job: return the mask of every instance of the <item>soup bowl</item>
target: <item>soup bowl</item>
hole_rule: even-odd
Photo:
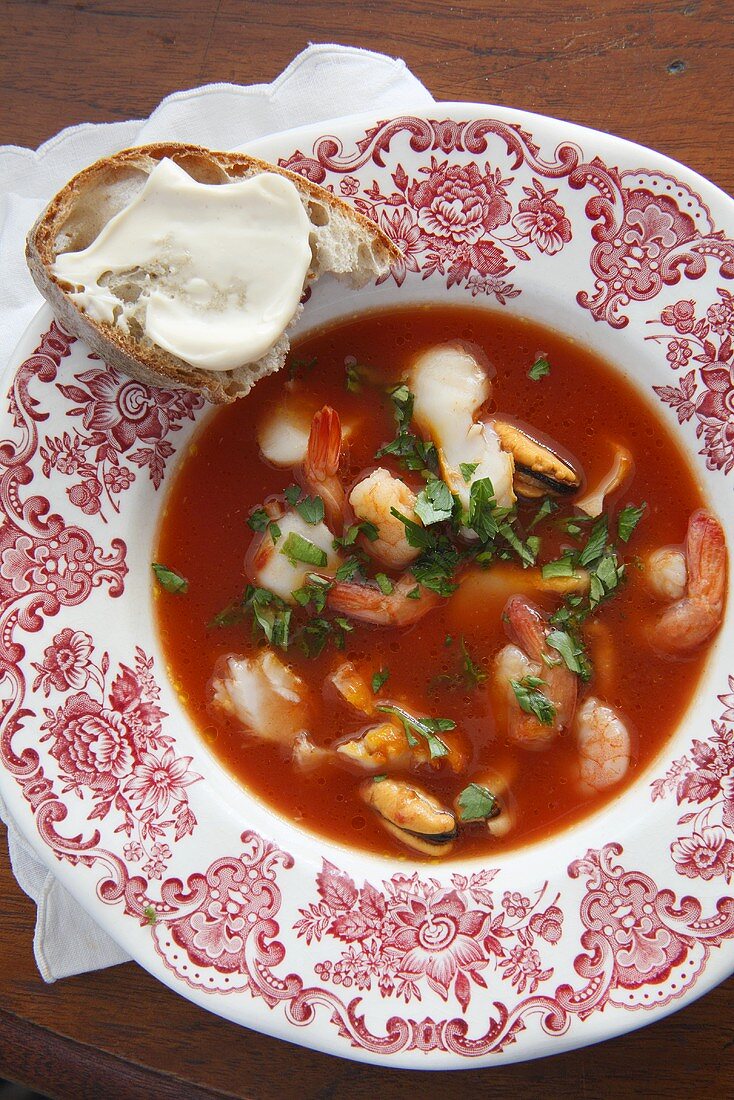
[[[152,389],[113,371],[61,329],[44,307],[18,348],[3,418],[0,560],[3,692],[0,792],[24,837],[72,895],[129,954],[165,984],[208,1010],[255,1029],[332,1054],[410,1068],[467,1068],[552,1054],[640,1027],[704,993],[734,970],[734,614],[729,606],[688,710],[663,750],[615,800],[549,840],[496,856],[431,863],[369,855],[303,831],[237,784],[210,749],[213,730],[195,730],[178,689],[170,680],[156,629],[150,565],[169,486],[198,429],[212,413],[194,393]],[[663,156],[613,137],[507,108],[450,102],[425,115],[341,119],[331,135],[322,126],[284,133],[247,149],[334,190],[378,222],[403,250],[404,260],[379,284],[357,293],[323,280],[310,296],[295,336],[339,318],[383,306],[455,302],[531,318],[590,348],[616,367],[673,430],[733,547],[734,389],[732,370],[734,323],[734,203],[711,184]]]

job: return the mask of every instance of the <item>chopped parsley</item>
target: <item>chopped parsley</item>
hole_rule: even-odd
[[[471,483],[472,477],[479,465],[478,461],[477,463],[460,463],[460,470],[464,481],[467,485]]]
[[[549,516],[558,510],[558,504],[552,498],[546,497],[528,526],[527,530],[530,531],[535,527],[542,522]]]
[[[414,400],[414,396],[404,383],[393,388],[390,392],[394,414],[398,429],[394,440],[379,449],[376,457],[391,455],[400,459],[407,468],[415,471],[436,472],[438,468],[437,450],[433,442],[424,442],[410,430],[409,426],[412,419]]]
[[[629,505],[622,509],[618,517],[618,533],[619,537],[624,543],[628,542],[636,527],[640,521],[647,506],[645,502],[638,507]]]
[[[304,625],[299,634],[299,643],[307,657],[312,658],[318,657],[331,639],[337,649],[343,649],[345,645],[345,636],[354,629],[354,625],[347,619],[341,616],[335,616],[332,620],[321,616],[311,619]]]
[[[296,602],[302,607],[306,608],[312,605],[315,613],[319,614],[325,609],[328,593],[332,585],[330,581],[313,575],[309,575],[305,585],[299,589],[293,590],[292,595]]]
[[[264,508],[257,508],[249,515],[247,522],[248,526],[255,532],[262,532],[267,528],[270,518]]]
[[[572,553],[566,553],[563,557],[544,564],[541,569],[543,579],[551,579],[559,577],[574,577],[578,576],[575,564],[575,555]]]
[[[295,504],[296,510],[308,525],[315,525],[321,522],[324,518],[325,513],[323,500],[319,496],[307,497]]]
[[[538,381],[549,374],[551,370],[550,364],[547,358],[544,354],[538,354],[533,364],[527,373],[527,377],[534,381]]]
[[[245,616],[245,607],[242,599],[235,600],[213,616],[213,617],[207,625],[210,627],[223,628],[231,626],[242,622]]]
[[[440,674],[432,678],[429,684],[429,688],[441,684],[453,689],[464,688],[474,689],[487,679],[487,673],[474,662],[462,635],[461,642],[461,654],[459,658],[459,669],[453,673]],[[447,647],[451,645],[453,640],[448,635],[444,643]]]
[[[510,679],[510,684],[520,707],[524,712],[534,715],[542,725],[552,726],[556,714],[556,710],[553,704],[540,688],[546,686],[544,680],[534,676],[527,676],[519,681]]]
[[[392,582],[385,573],[376,573],[375,580],[382,594],[386,596],[392,594],[394,587]]]
[[[281,548],[280,553],[287,557],[292,564],[299,562],[319,567],[327,565],[327,555],[322,549],[296,532],[290,532]]]
[[[547,645],[558,652],[569,670],[577,674],[585,682],[589,680],[591,675],[591,668],[583,646],[569,631],[556,628],[548,633],[546,640]]]
[[[457,803],[459,810],[459,816],[462,821],[470,821],[485,820],[495,817],[501,812],[501,808],[495,795],[485,786],[475,783],[471,783],[461,791],[457,799]]]
[[[491,542],[496,538],[499,532],[499,525],[497,517],[498,508],[492,483],[490,479],[485,477],[474,481],[471,485],[470,492],[469,511],[467,523],[483,543]]]
[[[371,681],[372,692],[377,695],[389,678],[390,673],[388,668],[382,668],[373,674]]]
[[[244,606],[253,613],[253,630],[260,629],[269,643],[284,650],[288,648],[290,637],[290,626],[292,614],[292,609],[286,605],[282,599],[267,589],[248,585],[245,593]]]
[[[356,542],[359,535],[362,534],[370,541],[376,541],[379,537],[379,529],[375,524],[369,521],[362,521],[349,527],[346,533],[341,537],[334,538],[333,543],[334,549],[347,548],[353,546]]]
[[[152,905],[148,905],[143,908],[143,915],[148,925],[155,925],[157,922],[157,914],[155,909]]]
[[[418,495],[414,509],[416,514],[426,526],[451,519],[454,508],[454,499],[448,486],[440,479],[431,474],[425,487]]]
[[[393,508],[390,513],[405,526],[406,539],[410,545],[423,551],[409,569],[418,583],[444,597],[448,597],[455,591],[457,586],[451,579],[460,559],[459,553],[451,541],[446,535],[432,531],[416,523]],[[408,598],[419,598],[419,592],[415,595],[411,592]]]
[[[357,556],[351,556],[344,561],[337,569],[335,573],[335,579],[340,582],[352,581],[360,570],[362,562]]]
[[[467,685],[471,687],[476,687],[482,683],[487,679],[487,673],[482,669],[473,661],[466,645],[465,640],[462,635],[461,641],[462,659],[462,672]]]
[[[602,516],[594,525],[587,543],[578,556],[578,564],[583,567],[589,566],[600,559],[606,547],[608,538],[608,521],[606,516]]]
[[[151,566],[158,584],[166,591],[173,594],[185,594],[188,590],[188,580],[170,568],[160,563],[153,562]]]
[[[284,496],[286,500],[291,506],[295,506],[300,499],[301,495],[301,490],[298,485],[292,484],[284,492]]]
[[[409,745],[414,748],[419,742],[416,734],[423,738],[428,746],[431,759],[447,756],[449,752],[448,746],[437,734],[455,729],[456,724],[452,719],[417,717],[412,715],[401,707],[390,704],[384,704],[377,707],[380,712],[387,713],[397,717],[403,726]]]

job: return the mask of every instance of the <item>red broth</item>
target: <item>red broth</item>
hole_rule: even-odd
[[[309,335],[293,348],[289,363],[295,391],[308,394],[315,406],[330,404],[359,427],[348,448],[349,479],[375,463],[375,451],[396,434],[391,401],[383,386],[370,385],[353,394],[345,386],[345,357],[367,365],[387,384],[401,379],[417,353],[435,343],[459,338],[480,344],[495,368],[493,407],[543,430],[577,457],[591,486],[610,468],[613,441],[626,445],[635,457],[635,473],[615,505],[646,502],[646,511],[629,544],[620,548],[629,578],[617,595],[599,607],[585,636],[596,673],[581,693],[592,692],[619,711],[633,732],[634,754],[625,781],[602,794],[584,795],[575,780],[576,752],[573,735],[567,732],[546,752],[530,752],[510,744],[498,719],[491,683],[492,658],[507,641],[501,615],[505,597],[493,597],[482,578],[473,580],[412,628],[401,630],[356,623],[341,653],[330,646],[315,660],[292,645],[284,658],[309,686],[317,705],[312,740],[328,746],[366,725],[346,709],[322,701],[323,678],[344,659],[353,660],[367,675],[387,666],[391,676],[380,697],[409,700],[413,713],[453,718],[471,758],[463,776],[422,775],[416,780],[448,806],[483,765],[498,768],[509,777],[516,824],[505,838],[493,837],[484,823],[463,828],[452,855],[472,856],[542,840],[620,795],[672,735],[696,687],[706,654],[672,662],[655,655],[646,640],[646,626],[660,610],[636,565],[656,546],[683,543],[689,516],[703,501],[686,460],[664,423],[624,380],[590,351],[541,326],[497,312],[434,304],[364,314]],[[218,659],[232,653],[251,655],[260,650],[247,622],[219,629],[207,624],[244,591],[243,558],[254,535],[245,522],[255,506],[293,483],[292,471],[272,468],[260,458],[255,425],[282,400],[288,369],[261,382],[248,397],[215,412],[193,442],[170,491],[156,551],[157,559],[189,579],[186,596],[157,591],[158,624],[170,674],[197,729],[220,761],[246,788],[298,826],[351,846],[381,854],[417,856],[387,834],[357,794],[362,776],[331,764],[302,775],[293,768],[282,748],[259,740],[210,705],[210,680]],[[552,516],[536,529],[542,537],[541,561],[551,560],[567,542]],[[473,689],[459,683],[461,640],[487,679]],[[527,372],[541,351],[552,366],[547,377],[533,382]],[[561,603],[557,596],[531,597],[550,612]],[[538,504],[521,507],[521,516],[533,516]]]

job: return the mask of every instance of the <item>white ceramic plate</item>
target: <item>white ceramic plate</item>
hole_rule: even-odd
[[[628,1031],[683,1006],[734,969],[734,680],[730,679],[734,618],[730,611],[690,711],[663,755],[609,807],[551,840],[487,862],[472,860],[430,867],[372,857],[300,832],[234,783],[194,731],[168,680],[152,619],[151,551],[168,481],[205,411],[192,395],[152,390],[115,373],[58,329],[44,309],[22,342],[2,423],[0,560],[2,725],[0,790],[26,837],[71,893],[142,966],[185,997],[240,1024],[333,1054],[397,1066],[440,1069],[493,1064],[550,1054]],[[370,213],[405,249],[406,263],[381,285],[356,295],[321,281],[307,308],[301,330],[356,309],[426,299],[466,302],[534,317],[583,342],[616,365],[674,428],[733,544],[734,393],[731,340],[734,329],[734,203],[697,175],[653,152],[602,134],[505,108],[457,103],[436,105],[433,116],[342,120],[334,137],[311,127],[260,143],[251,151],[305,173]]]

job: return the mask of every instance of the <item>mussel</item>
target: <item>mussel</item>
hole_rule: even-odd
[[[383,827],[393,836],[412,849],[426,855],[445,854],[450,851],[457,833],[457,823],[454,814],[429,793],[406,780],[376,777],[361,784],[360,794],[363,799],[379,816]]]
[[[503,449],[512,454],[515,466],[513,488],[518,496],[532,499],[550,494],[560,496],[570,495],[578,491],[582,482],[581,472],[575,468],[570,458],[562,456],[560,446],[536,432],[532,435],[529,430],[509,420],[495,419],[492,425],[500,440]]]

